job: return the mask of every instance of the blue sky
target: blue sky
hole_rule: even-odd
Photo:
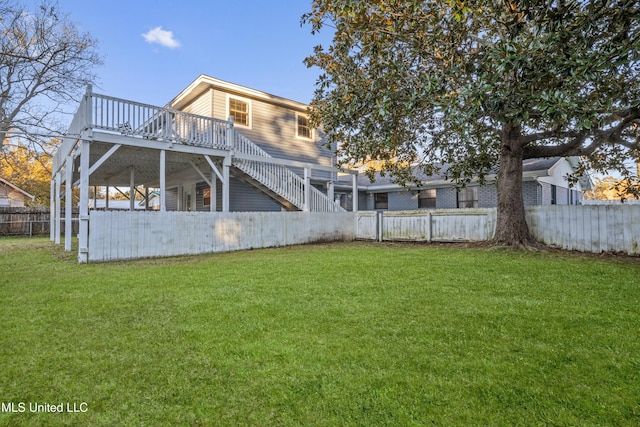
[[[99,41],[99,51],[104,58],[104,66],[97,69],[98,81],[94,88],[95,92],[155,105],[164,105],[201,74],[207,75],[294,100],[307,103],[311,100],[319,70],[306,68],[302,60],[313,52],[313,47],[318,44],[328,45],[332,36],[328,30],[319,35],[311,35],[310,26],[300,26],[301,15],[310,10],[310,1],[301,0],[187,1],[59,0],[59,6],[82,31],[88,32]]]

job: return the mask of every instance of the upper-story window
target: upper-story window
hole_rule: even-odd
[[[228,96],[228,112],[227,117],[234,117],[234,124],[237,125],[251,127],[251,104],[249,100]]]
[[[309,139],[313,139],[313,131],[310,125],[309,118],[305,115],[300,114],[296,113],[297,129],[296,135],[298,138]]]

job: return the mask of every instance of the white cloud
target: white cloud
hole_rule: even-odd
[[[172,31],[163,30],[161,26],[157,26],[159,27],[154,28],[148,32],[142,35],[148,43],[156,43],[168,48],[174,49],[180,46],[180,44],[174,37]]]

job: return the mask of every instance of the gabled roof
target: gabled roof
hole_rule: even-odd
[[[215,78],[207,75],[202,74],[168,103],[173,108],[179,109],[193,100],[210,88],[215,88],[225,92],[263,101],[270,103],[279,105],[302,112],[306,111],[309,105],[295,101],[250,88]]]
[[[21,193],[32,200],[34,200],[35,196],[18,187],[10,182],[2,178],[0,178],[0,183],[12,188],[17,191]]]

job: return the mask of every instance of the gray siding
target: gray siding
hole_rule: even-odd
[[[418,204],[418,191],[395,191],[389,192],[389,210],[412,210],[419,209]],[[457,191],[454,187],[436,188],[436,209],[453,209],[457,208]],[[478,186],[478,208],[491,208],[497,206],[497,189],[495,184],[487,184],[482,186]],[[541,186],[535,181],[527,181],[523,183],[523,194],[525,205],[530,206],[540,204],[540,200],[544,197],[544,192]],[[374,210],[374,200],[371,193],[361,192],[360,197],[364,200],[359,205],[360,210]],[[568,192],[563,188],[558,188],[558,195],[563,192],[564,196],[561,200],[568,199]],[[549,185],[547,196],[550,204],[550,187]]]
[[[497,187],[493,184],[487,184],[478,187],[478,208],[488,208],[497,206]]]
[[[178,189],[177,188],[173,188],[171,189],[167,189],[165,195],[166,193],[166,200],[165,205],[167,210],[169,211],[173,211],[177,210],[178,193]]]
[[[283,207],[279,203],[251,185],[234,177],[230,177],[230,193],[229,208],[231,212],[253,212],[276,211],[281,211]],[[210,211],[210,205],[204,205],[204,190],[210,187],[204,182],[199,182],[196,186],[196,211]],[[216,196],[217,206],[217,211],[221,211],[222,207],[222,185],[220,181],[216,179],[217,187]],[[175,210],[175,208],[167,210]]]
[[[206,91],[201,95],[189,104],[182,108],[182,112],[183,111],[187,113],[205,116],[212,117],[212,91]]]
[[[279,158],[311,162],[331,166],[332,151],[322,146],[322,133],[315,129],[313,140],[301,139],[296,137],[297,129],[296,110],[256,99],[252,99],[244,94],[230,94],[250,101],[251,127],[237,125],[235,129],[272,155]],[[212,117],[227,120],[227,93],[219,90],[214,90],[211,105],[213,106]],[[299,113],[306,113],[302,108]]]
[[[436,192],[436,209],[448,209],[457,208],[457,193],[456,189],[452,187],[446,188],[438,188]]]
[[[418,197],[416,191],[405,191],[401,192],[393,192],[389,193],[389,210],[413,210],[418,209]]]
[[[237,179],[232,179],[230,187],[230,211],[235,212],[252,212],[275,211],[281,211],[282,207],[280,204],[253,186]]]
[[[524,181],[523,184],[523,198],[525,206],[531,206],[540,205],[542,200],[541,193],[542,188],[538,182],[534,181]]]

